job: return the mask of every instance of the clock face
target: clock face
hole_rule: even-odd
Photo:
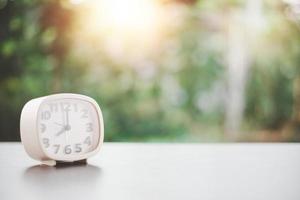
[[[40,107],[38,113],[38,118],[37,123],[40,143],[45,153],[54,159],[62,160],[65,158],[76,157],[76,155],[82,155],[91,152],[97,147],[100,136],[100,130],[97,112],[93,104],[87,101],[79,99],[64,98],[62,99],[52,100],[43,102]]]

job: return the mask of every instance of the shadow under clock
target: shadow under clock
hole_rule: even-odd
[[[25,196],[35,197],[35,199],[65,199],[66,197],[69,199],[78,199],[81,195],[83,199],[89,198],[93,199],[97,197],[89,196],[92,195],[89,191],[100,185],[99,184],[99,180],[101,182],[102,169],[96,166],[88,164],[83,164],[79,165],[60,165],[56,167],[52,167],[41,165],[36,165],[28,168],[24,171],[23,176],[23,183],[25,191],[29,193]]]

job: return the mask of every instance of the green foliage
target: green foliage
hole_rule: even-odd
[[[231,11],[245,12],[244,1],[231,0],[207,1],[198,1],[193,5],[177,5],[177,12],[182,12],[182,22],[170,29],[164,36],[158,49],[149,54],[137,51],[129,52],[141,46],[130,45],[121,55],[112,55],[106,48],[107,37],[96,33],[97,39],[88,39],[83,35],[74,39],[73,32],[81,33],[76,20],[77,8],[69,5],[68,1],[63,0],[57,1],[17,0],[19,1],[7,1],[5,6],[0,3],[0,140],[19,140],[18,125],[21,108],[29,99],[58,92],[70,92],[86,94],[96,99],[103,109],[107,141],[220,141],[224,140],[225,102],[224,95],[218,90],[214,90],[220,85],[222,92],[226,93],[227,74],[228,26]],[[300,32],[296,22],[290,21],[285,15],[284,3],[264,1],[263,6],[267,28],[252,39],[248,36],[251,61],[247,81],[244,124],[251,126],[251,130],[280,130],[287,124],[294,120],[293,116],[296,112],[295,81],[300,75]],[[113,40],[116,53],[122,48]],[[209,97],[204,105],[200,104],[205,96]]]

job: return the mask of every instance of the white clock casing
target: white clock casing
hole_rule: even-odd
[[[20,122],[20,126],[21,140],[28,155],[34,159],[40,161],[45,164],[50,165],[55,165],[57,161],[68,162],[72,162],[86,159],[91,156],[97,153],[100,149],[103,143],[104,135],[104,125],[102,113],[100,108],[95,100],[85,95],[66,93],[61,94],[56,94],[37,98],[33,99],[26,103],[22,110]],[[53,102],[59,102],[64,100],[80,102],[83,104],[88,104],[95,114],[94,114],[89,117],[93,117],[94,122],[97,124],[95,129],[93,138],[90,144],[94,148],[87,152],[83,152],[76,154],[65,155],[59,154],[53,154],[46,150],[42,143],[40,126],[39,121],[39,116],[41,116],[41,110],[45,104]],[[61,124],[63,130],[58,134],[62,134],[68,131],[67,126]],[[72,139],[72,135],[67,136]],[[61,125],[57,122],[58,126]]]

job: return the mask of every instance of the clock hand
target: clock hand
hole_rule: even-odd
[[[65,115],[63,111],[62,114],[62,124],[65,128],[66,123],[65,125]]]
[[[69,110],[66,110],[66,122],[65,129],[66,131],[71,130],[71,127],[69,123]]]
[[[69,111],[67,109],[66,111],[66,126],[70,125],[69,124],[69,113],[68,115]]]
[[[68,143],[68,139],[66,129],[67,131],[66,126],[67,128],[65,116],[64,111],[62,115],[63,117],[63,127],[65,134],[65,142]]]
[[[64,116],[64,114],[62,114],[62,124],[55,122],[54,123],[60,126],[62,126],[62,128],[57,134],[56,132],[56,136],[58,136],[62,134],[66,131],[65,121]]]
[[[59,136],[60,135],[66,131],[64,126],[57,134],[56,132],[56,136]]]

